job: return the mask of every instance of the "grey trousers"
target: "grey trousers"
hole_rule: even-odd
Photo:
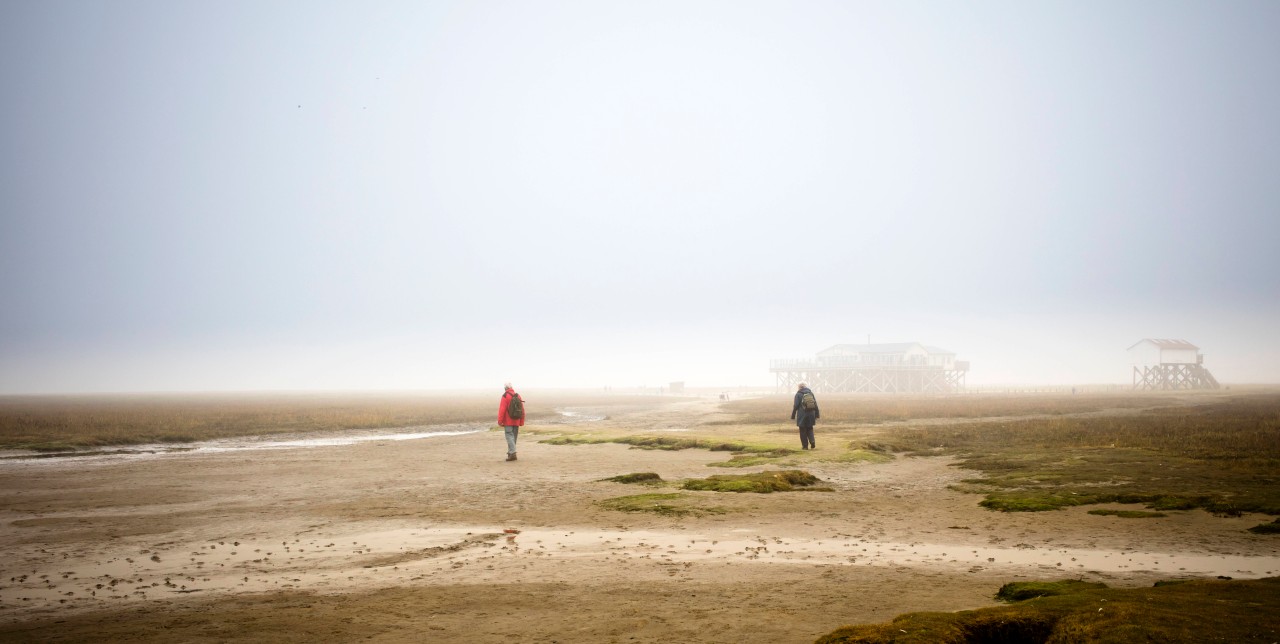
[[[504,426],[504,431],[508,449],[508,454],[512,454],[516,453],[516,446],[519,429],[519,427],[514,425],[510,426]]]

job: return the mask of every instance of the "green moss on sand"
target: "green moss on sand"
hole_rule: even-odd
[[[643,483],[650,484],[663,482],[661,478],[657,473],[649,472],[643,473],[633,473],[616,476],[601,480],[626,484]]]
[[[1249,531],[1258,534],[1280,534],[1280,518],[1270,523],[1265,523],[1249,528]]]
[[[842,627],[818,639],[817,644],[889,643],[970,644],[980,642],[1128,642],[1275,641],[1280,622],[1280,577],[1257,580],[1221,581],[1197,580],[1148,588],[1118,589],[1080,582],[1055,582],[1043,584],[1042,590],[1055,590],[1057,594],[1029,594],[1033,598],[1010,605],[950,613],[927,612],[903,614],[886,623]],[[1034,588],[1033,584],[1008,584],[1020,591]]]
[[[607,509],[625,512],[645,512],[674,517],[693,515],[722,514],[728,511],[724,508],[699,505],[698,499],[690,495],[678,493],[651,493],[610,498],[597,502],[598,506]]]
[[[1003,585],[996,594],[996,598],[1008,602],[1022,601],[1039,597],[1062,595],[1070,594],[1092,589],[1106,588],[1106,584],[1085,582],[1077,580],[1064,580],[1056,582],[1012,582]]]
[[[810,488],[820,481],[813,475],[802,470],[782,470],[749,474],[727,475],[717,475],[702,479],[686,479],[682,486],[685,490],[703,491],[768,493],[780,491],[792,491],[798,488]]]
[[[1089,515],[1112,516],[1123,518],[1162,518],[1169,515],[1159,512],[1128,510],[1096,509],[1087,511]]]

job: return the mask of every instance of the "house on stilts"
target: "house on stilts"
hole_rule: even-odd
[[[1128,348],[1133,366],[1133,389],[1145,390],[1208,389],[1219,389],[1219,383],[1203,364],[1203,356],[1196,345],[1182,339],[1143,339]]]
[[[964,390],[969,363],[955,359],[956,354],[947,350],[914,342],[874,344],[838,344],[821,351],[812,359],[776,359],[770,361],[770,371],[775,374],[778,391],[791,391],[802,381],[818,392],[841,393],[952,393]]]

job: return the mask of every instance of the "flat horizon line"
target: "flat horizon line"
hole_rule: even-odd
[[[240,389],[142,390],[41,392],[0,392],[0,398],[47,397],[95,397],[254,396],[301,396],[458,395],[485,395],[503,391],[501,385],[493,387],[349,389],[304,388],[290,389]],[[1007,383],[971,385],[953,393],[999,393],[997,389],[1024,390],[1054,390],[1104,388],[1113,391],[1131,387],[1129,383],[1095,383]],[[582,394],[674,395],[668,387],[620,387],[616,388],[557,386],[533,386],[526,388],[516,386],[517,390]],[[776,390],[776,385],[762,385],[702,386],[686,386],[683,393],[712,394],[723,392],[766,392]],[[1280,382],[1241,383],[1224,383],[1221,389],[1129,390],[1135,392],[1161,392],[1186,393],[1229,390],[1233,387],[1244,389],[1280,388]],[[923,392],[856,392],[868,395],[949,395]],[[828,394],[855,392],[824,392]]]

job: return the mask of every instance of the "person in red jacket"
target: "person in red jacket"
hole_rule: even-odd
[[[503,426],[508,449],[507,461],[517,461],[516,446],[519,429],[524,424],[523,401],[519,394],[515,392],[510,382],[504,384],[504,393],[499,403],[498,416],[498,424]],[[512,405],[513,398],[516,402],[514,409]]]

